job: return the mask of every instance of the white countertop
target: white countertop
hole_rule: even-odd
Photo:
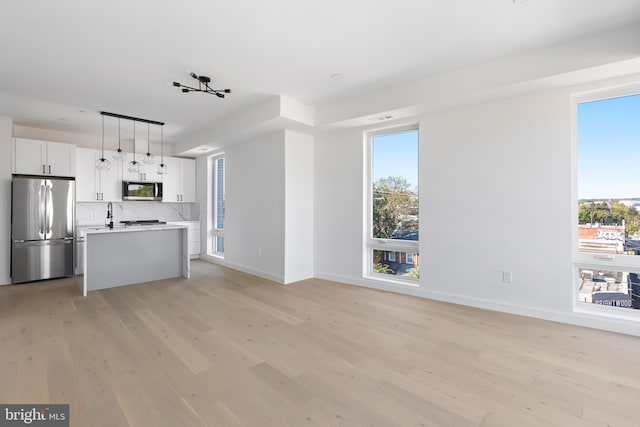
[[[115,233],[130,232],[139,232],[152,231],[176,229],[182,229],[189,228],[185,225],[175,224],[159,224],[155,225],[131,226],[116,226],[112,229],[104,226],[100,227],[78,227],[78,237],[84,237],[84,235],[89,234]]]

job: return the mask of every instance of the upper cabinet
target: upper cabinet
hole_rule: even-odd
[[[13,173],[17,174],[38,175],[45,175],[67,177],[74,177],[76,174],[76,146],[73,144],[69,144],[46,141],[18,138],[14,138],[13,150]]]
[[[191,203],[196,201],[196,163],[194,159],[175,158],[171,157],[165,157],[164,161],[168,168],[168,174],[162,176],[163,188],[163,202],[174,203]]]
[[[79,202],[102,201],[108,201],[117,202],[122,201],[122,163],[113,159],[113,152],[105,150],[104,155],[111,163],[111,169],[104,171],[100,171],[96,169],[95,164],[100,157],[101,150],[85,148],[77,148],[76,163],[76,169],[77,173],[76,182],[76,200]]]

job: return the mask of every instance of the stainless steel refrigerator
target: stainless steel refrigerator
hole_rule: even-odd
[[[73,276],[74,270],[74,252],[75,188],[75,181],[71,179],[44,177],[36,177],[14,176],[12,182],[12,214],[11,219],[12,233],[11,270],[12,283],[21,283],[45,279]]]

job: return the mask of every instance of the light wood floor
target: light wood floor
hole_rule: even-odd
[[[94,292],[86,298],[80,297],[80,280],[68,279],[29,285],[0,287],[0,403],[71,403],[71,426],[363,426],[640,426],[640,338],[631,337],[317,280],[285,286],[202,262],[193,262],[193,279],[175,279]]]

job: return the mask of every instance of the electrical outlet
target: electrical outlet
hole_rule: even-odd
[[[513,279],[513,275],[511,271],[502,271],[502,281],[505,283],[512,283]]]

